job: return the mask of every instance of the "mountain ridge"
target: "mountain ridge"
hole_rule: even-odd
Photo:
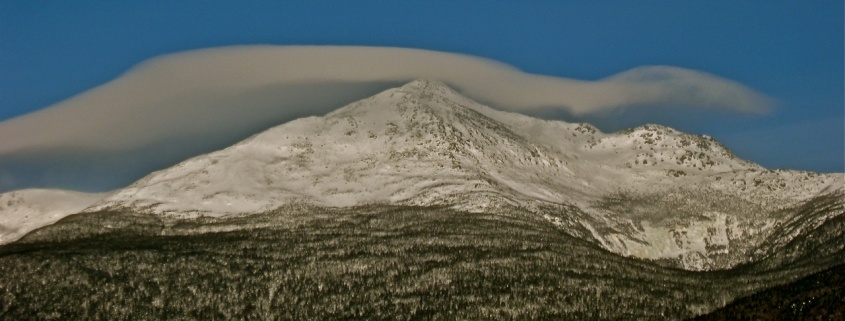
[[[80,212],[107,196],[107,193],[89,193],[51,189],[25,189],[0,194],[0,245],[15,241],[29,232],[44,226],[49,225],[67,216]]]
[[[33,188],[0,194],[0,319],[56,318],[67,319],[363,319],[478,319],[679,320],[706,314],[742,297],[766,298],[765,288],[786,284],[811,284],[845,262],[845,173],[828,174],[768,169],[738,157],[712,137],[685,133],[663,125],[647,124],[607,134],[589,124],[546,120],[497,110],[469,99],[440,81],[418,80],[355,102],[318,117],[306,117],[272,127],[225,148],[189,159],[148,175],[126,187],[103,195]],[[670,83],[681,96],[697,75],[667,67],[635,70],[601,82]],[[806,287],[788,308],[802,311],[817,289]],[[274,96],[296,101],[296,95],[270,88]],[[256,70],[239,70],[252,82]],[[814,306],[836,306],[827,298]],[[213,94],[200,100],[216,101]]]
[[[109,196],[85,211],[122,208],[143,212],[190,217],[235,215],[266,212],[287,204],[301,202],[320,206],[341,207],[376,204],[447,206],[462,210],[480,212],[507,206],[523,207],[574,235],[585,235],[613,253],[647,259],[679,261],[682,267],[693,270],[726,268],[744,262],[741,255],[766,239],[782,216],[794,217],[785,211],[824,193],[842,194],[843,175],[768,170],[738,158],[711,137],[686,134],[664,126],[644,125],[608,135],[589,125],[542,120],[497,110],[476,103],[439,82],[419,80],[351,104],[321,117],[302,118],[270,129],[223,150],[193,158],[171,168],[156,172]],[[613,205],[614,197],[642,199],[642,205]],[[730,259],[712,259],[721,255]],[[562,214],[561,208],[573,209]]]

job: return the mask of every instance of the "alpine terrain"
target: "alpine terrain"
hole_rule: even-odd
[[[0,318],[115,319],[503,319],[683,319],[705,314],[736,299],[845,264],[845,175],[767,169],[739,158],[709,136],[689,135],[661,125],[646,125],[614,133],[603,133],[591,125],[542,120],[488,108],[435,81],[416,81],[348,105],[322,117],[303,118],[263,131],[231,147],[184,161],[106,195],[81,195],[59,215],[21,200],[41,192],[25,191],[0,194],[2,242],[10,242],[26,232],[70,214],[77,213],[0,248]],[[29,221],[22,212],[31,210],[41,219]]]

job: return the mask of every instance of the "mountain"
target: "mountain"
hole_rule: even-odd
[[[615,133],[604,133],[589,125],[541,120],[491,109],[468,99],[440,82],[416,81],[343,107],[322,117],[304,118],[266,130],[226,149],[197,157],[150,175],[125,188],[104,194],[84,194],[53,190],[25,190],[0,195],[0,216],[5,240],[14,241],[0,246],[0,319],[158,320],[163,319],[443,319],[680,320],[708,314],[743,296],[736,307],[773,305],[786,313],[803,312],[779,303],[780,297],[797,304],[824,290],[824,298],[809,305],[811,315],[825,315],[835,303],[838,285],[817,287],[819,280],[841,270],[845,255],[845,176],[767,169],[740,159],[710,137],[687,134],[660,125],[646,125]],[[713,317],[733,314],[731,306]]]
[[[33,230],[53,223],[69,215],[78,213],[103,198],[106,194],[96,193],[85,193],[61,190],[41,189],[26,189],[0,194],[0,245],[12,242]]]
[[[478,104],[436,81],[416,81],[349,105],[321,117],[304,118],[269,129],[228,148],[194,158],[148,176],[94,204],[85,211],[124,210],[178,217],[225,217],[268,212],[292,204],[329,207],[349,207],[367,205],[445,206],[468,212],[486,212],[516,208],[549,221],[567,233],[618,254],[696,270],[721,269],[762,260],[787,245],[803,231],[811,231],[843,213],[845,178],[842,174],[822,174],[767,169],[740,159],[710,137],[686,134],[660,125],[647,125],[615,133],[603,133],[590,125],[541,120],[500,111]],[[794,234],[775,235],[787,221],[802,225]],[[821,198],[830,200],[828,206],[813,207]]]
[[[168,216],[120,211],[102,211],[70,216],[50,226],[32,232],[15,243],[0,246],[0,320],[58,319],[81,320],[169,320],[173,319],[286,320],[681,320],[712,311],[733,300],[843,262],[843,252],[770,270],[736,269],[714,272],[689,272],[617,255],[562,232],[542,217],[529,216],[518,210],[474,213],[439,207],[369,205],[349,208],[288,207],[261,214],[215,218],[177,219]]]
[[[841,264],[790,283],[771,288],[753,295],[739,299],[724,307],[708,314],[691,319],[697,321],[716,320],[845,320],[845,265]]]

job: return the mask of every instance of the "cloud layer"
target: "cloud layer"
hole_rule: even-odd
[[[124,168],[126,174],[85,189],[103,189],[124,185],[144,172],[194,155],[223,147],[268,127],[302,116],[322,114],[351,102],[415,79],[430,79],[445,82],[468,96],[496,108],[526,113],[551,107],[576,116],[595,115],[626,108],[656,106],[681,106],[744,113],[765,113],[771,105],[770,99],[738,83],[701,72],[666,66],[636,68],[598,81],[587,81],[528,74],[506,65],[477,57],[423,50],[373,47],[297,46],[242,46],[201,50],[164,56],[143,63],[115,80],[45,109],[0,123],[0,191],[33,186],[66,187],[101,174],[92,169],[99,160],[109,167]],[[66,183],[56,182],[57,177],[65,177]]]

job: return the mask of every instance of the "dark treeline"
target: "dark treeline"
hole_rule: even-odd
[[[843,261],[842,251],[820,258],[807,258],[815,263],[763,270],[751,267],[719,272],[691,272],[618,256],[567,234],[546,221],[514,213],[474,214],[440,208],[372,207],[349,209],[290,208],[267,214],[221,219],[174,220],[152,215],[104,212],[71,216],[54,225],[35,231],[20,241],[0,248],[0,319],[9,320],[368,320],[549,320],[661,320],[684,319],[714,310],[739,297],[747,296],[769,286],[788,282]]]

